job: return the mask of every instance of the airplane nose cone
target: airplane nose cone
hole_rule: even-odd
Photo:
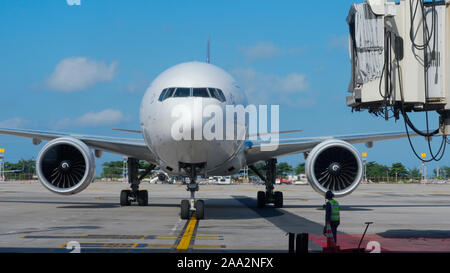
[[[176,153],[172,154],[168,151],[164,152],[164,154],[171,154],[169,160],[173,162],[175,157],[178,162],[189,163],[202,163],[207,162],[214,152],[215,150],[217,152],[221,145],[220,139],[211,139],[204,134],[204,127],[209,119],[204,117],[200,106],[199,109],[191,109],[190,113],[185,113],[176,120],[172,119],[170,131],[170,135],[167,140],[170,146],[175,148]]]
[[[154,132],[149,128],[152,146],[152,150],[157,154],[158,158],[173,169],[178,169],[180,163],[207,163],[207,168],[215,168],[229,159],[235,152],[238,146],[235,141],[226,141],[224,133],[219,137],[212,137],[211,132],[215,132],[222,126],[225,133],[226,125],[222,122],[225,120],[219,120],[222,124],[215,126],[211,126],[211,121],[214,117],[210,115],[205,115],[204,110],[206,106],[215,104],[207,101],[202,104],[193,100],[188,104],[180,107],[176,105],[166,109],[166,114],[158,119],[158,124],[152,128],[158,128],[158,131]]]

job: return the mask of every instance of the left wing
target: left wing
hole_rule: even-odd
[[[143,139],[135,139],[100,136],[94,136],[77,134],[73,134],[54,132],[48,132],[32,130],[10,129],[0,128],[0,134],[17,136],[30,138],[38,143],[43,140],[47,141],[62,137],[72,137],[82,141],[91,148],[97,150],[109,152],[148,161],[155,164],[156,159],[152,152],[147,147]]]
[[[351,144],[368,143],[376,141],[403,138],[407,137],[406,132],[393,132],[389,133],[363,134],[353,135],[333,136],[323,137],[303,138],[279,140],[279,144],[269,144],[259,141],[246,141],[247,146],[245,151],[246,155],[247,164],[252,164],[261,161],[297,153],[302,153],[311,151],[315,146],[324,141],[330,139],[337,139],[345,141]],[[410,136],[419,136],[414,133],[410,133]]]

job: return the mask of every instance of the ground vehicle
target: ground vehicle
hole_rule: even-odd
[[[292,184],[292,180],[291,180],[284,178],[280,178],[280,184]]]
[[[231,176],[221,176],[223,177],[219,177],[217,181],[217,184],[221,184],[226,185],[232,184]]]

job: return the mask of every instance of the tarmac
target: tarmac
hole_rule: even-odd
[[[128,188],[128,183],[116,182],[95,182],[80,194],[68,196],[58,195],[48,191],[37,181],[27,182],[0,182],[0,252],[105,252],[211,253],[288,253],[288,233],[309,233],[309,252],[320,252],[326,243],[326,238],[322,233],[324,225],[324,198],[318,194],[308,185],[277,185],[276,189],[284,193],[284,207],[278,210],[271,205],[259,210],[256,205],[256,192],[264,189],[264,185],[201,185],[195,197],[205,200],[205,219],[180,220],[180,200],[187,199],[189,195],[184,186],[177,185],[141,183],[141,189],[149,190],[149,207],[132,206],[123,208],[119,204],[120,190]],[[392,184],[365,184],[359,186],[351,195],[338,199],[341,205],[341,224],[338,229],[338,244],[342,248],[356,248],[366,227],[365,222],[374,222],[369,227],[361,246],[375,252],[450,252],[450,185]]]

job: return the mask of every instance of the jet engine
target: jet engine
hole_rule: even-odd
[[[43,147],[38,156],[36,164],[36,169],[38,177],[42,184],[49,190],[56,193],[66,195],[79,193],[83,190],[94,180],[95,170],[95,162],[93,154],[87,145],[80,140],[70,137],[60,137],[49,142]]]
[[[361,182],[363,171],[363,166],[357,150],[350,144],[341,140],[331,139],[323,142],[314,147],[307,157],[305,169],[308,181],[315,191],[322,195],[323,195],[330,189],[336,197],[341,197],[350,194]]]
[[[161,172],[162,173],[160,173],[157,175],[159,180],[163,182],[166,181],[167,177],[167,175]]]

